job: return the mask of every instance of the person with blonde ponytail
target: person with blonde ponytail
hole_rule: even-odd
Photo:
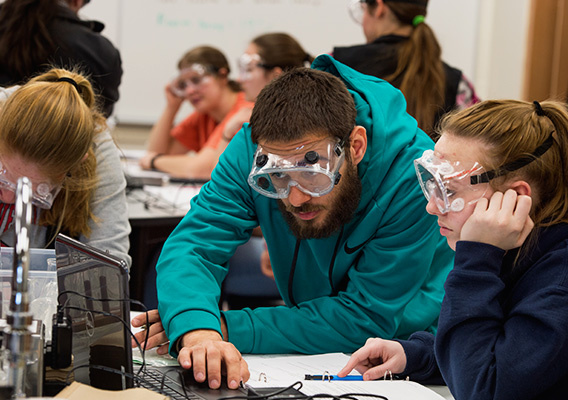
[[[96,106],[96,98],[88,78],[78,73],[56,68],[33,78],[24,85],[0,89],[0,239],[3,246],[14,246],[13,218],[16,181],[25,175],[32,181],[33,197],[33,225],[30,235],[32,247],[40,248],[52,246],[56,235],[61,232],[120,257],[130,264],[128,236],[130,232],[125,193],[126,182],[122,173],[118,151],[105,124],[105,119]]]
[[[352,0],[350,11],[353,18],[361,24],[366,38],[366,44],[347,47],[334,47],[333,56],[339,61],[363,73],[384,79],[402,91],[406,99],[409,113],[417,120],[419,127],[435,139],[434,128],[440,117],[445,113],[454,109],[463,109],[479,101],[472,85],[464,76],[461,71],[443,62],[441,58],[441,49],[433,31],[426,21],[428,0]]]
[[[433,151],[428,151],[414,163],[418,178],[428,202],[426,212],[438,217],[440,232],[455,251],[454,269],[448,274],[436,337],[428,332],[416,332],[406,341],[391,341],[373,338],[354,354],[339,375],[344,376],[354,368],[362,373],[365,380],[378,379],[388,372],[425,383],[443,378],[456,400],[479,399],[565,399],[568,392],[568,306],[568,120],[568,111],[565,103],[555,101],[531,102],[502,100],[482,102],[466,110],[449,114],[442,119],[440,128],[441,136]]]

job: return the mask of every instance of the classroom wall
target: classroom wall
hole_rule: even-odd
[[[477,55],[475,69],[476,73],[475,86],[480,96],[484,99],[511,98],[522,99],[529,18],[530,0],[480,0]],[[460,2],[464,0],[456,0]]]
[[[270,31],[285,31],[296,37],[309,52],[315,55],[331,51],[334,45],[359,44],[365,42],[361,27],[352,21],[347,10],[350,0],[95,0],[81,10],[82,17],[101,20],[107,25],[104,34],[122,51],[124,76],[121,88],[121,98],[116,107],[116,115],[120,124],[153,124],[159,116],[165,104],[162,87],[175,76],[177,61],[184,52],[192,47],[203,44],[211,44],[225,52],[233,69],[232,78],[236,77],[235,61],[253,36]],[[484,22],[480,21],[482,0],[430,0],[427,21],[436,33],[443,49],[443,57],[446,62],[459,68],[477,85],[479,64],[479,31]],[[191,110],[187,107],[179,116],[185,115]],[[482,86],[494,89],[492,84]]]

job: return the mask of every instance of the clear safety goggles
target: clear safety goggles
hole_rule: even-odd
[[[238,62],[239,76],[239,80],[244,81],[251,79],[254,69],[257,68],[270,69],[271,67],[262,61],[261,57],[257,54],[252,54],[244,53],[239,57]]]
[[[364,0],[352,0],[348,8],[350,17],[358,24],[361,25],[363,21],[363,16],[367,9],[368,4],[374,3],[374,1]]]
[[[190,67],[182,69],[177,77],[172,81],[170,86],[174,94],[179,97],[186,97],[186,90],[191,87],[196,88],[211,78],[211,70],[212,69],[200,64],[192,64]]]
[[[471,168],[465,168],[458,162],[451,162],[440,159],[434,155],[434,151],[426,149],[421,158],[414,160],[414,165],[419,182],[423,192],[427,200],[433,199],[440,212],[445,214],[450,211],[458,212],[464,209],[467,204],[472,204],[476,202],[484,196],[489,186],[488,180],[478,179],[479,176],[485,174],[485,170],[480,164],[476,163]]]
[[[459,212],[468,204],[475,203],[484,196],[492,179],[514,172],[538,159],[550,149],[555,142],[553,135],[554,131],[551,131],[547,139],[530,154],[521,157],[503,165],[496,169],[487,171],[476,162],[472,168],[463,168],[459,162],[451,162],[437,158],[432,150],[426,150],[420,158],[413,161],[420,185],[427,200],[434,198],[436,204],[441,213],[446,213],[450,211]]]
[[[259,145],[254,155],[254,159],[251,171],[248,177],[248,183],[255,191],[267,197],[280,199],[288,197],[291,187],[296,187],[303,192],[313,197],[319,197],[328,194],[339,181],[341,176],[339,170],[345,159],[345,155],[342,141],[327,138],[305,146],[301,146],[294,150],[294,155],[285,156],[273,153]]]
[[[49,209],[51,208],[56,197],[62,188],[62,185],[55,185],[44,182],[39,183],[32,183],[33,192],[32,197],[32,204],[37,207],[44,209]],[[7,171],[3,163],[0,160],[0,188],[16,193],[16,184],[6,176]]]

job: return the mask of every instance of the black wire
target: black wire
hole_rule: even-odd
[[[339,397],[342,399],[351,399],[352,397],[356,399],[359,398],[356,396],[363,397],[369,397],[377,399],[387,400],[389,399],[385,396],[376,394],[362,393],[346,393],[348,394],[343,394]]]
[[[231,396],[221,397],[216,400],[229,400],[246,399],[250,400],[259,399],[263,399],[268,397],[272,397],[282,393],[290,389],[294,389],[299,390],[303,385],[301,381],[298,381],[286,387],[277,389],[273,392],[271,392],[261,395],[253,395]],[[306,397],[304,394],[300,399],[305,399]],[[295,398],[293,397],[285,397],[288,399]],[[296,388],[295,387],[296,385],[300,385]]]
[[[127,329],[130,335],[134,340],[141,354],[142,362],[137,374],[139,376],[146,365],[145,358],[145,353],[147,344],[149,337],[149,328],[150,328],[148,311],[146,306],[140,301],[132,299],[119,299],[97,298],[74,291],[70,290],[60,292],[57,298],[57,302],[60,303],[60,297],[63,295],[72,294],[92,301],[109,302],[113,301],[120,302],[127,302],[141,306],[145,313],[146,319],[146,334],[143,342],[144,346],[142,346],[130,328],[130,320],[128,323],[119,316],[114,314],[103,311],[95,310],[73,306],[68,306],[67,304],[70,300],[69,295],[65,305],[62,305],[62,308],[72,309],[80,311],[95,312],[107,316],[113,317],[119,320]],[[125,346],[129,345],[127,342]]]
[[[365,397],[374,399],[389,400],[386,396],[376,394],[366,393],[350,393],[338,395],[334,395],[322,393],[304,397],[307,400],[322,398],[329,398],[341,400],[356,400],[360,398],[364,398]]]
[[[163,392],[163,389],[165,385],[165,381],[167,377],[167,374],[173,371],[177,372],[178,376],[179,376],[184,396],[189,399],[189,395],[187,392],[184,382],[182,371],[177,368],[172,368],[163,372],[162,378],[161,381],[160,392]]]
[[[94,364],[83,365],[77,366],[70,370],[66,376],[65,381],[66,385],[69,385],[69,378],[76,370],[80,369],[89,368],[101,370],[123,376],[131,379],[140,387],[151,387],[155,391],[168,396],[168,393],[164,391],[166,375],[167,374],[173,371],[178,373],[183,383],[183,374],[176,368],[172,368],[163,372],[160,386],[156,386],[154,382],[144,378],[138,374],[132,374],[113,368],[102,365]],[[190,396],[182,383],[183,395],[190,400]],[[142,382],[145,386],[141,386]]]
[[[68,309],[96,313],[115,318],[121,322],[127,329],[131,336],[134,340],[141,353],[142,359],[142,363],[140,368],[137,373],[139,376],[146,364],[145,361],[145,351],[138,340],[135,336],[130,328],[130,325],[120,317],[115,314],[110,313],[105,311],[94,310],[75,306],[63,306],[64,309]],[[148,332],[144,341],[145,346],[148,338]],[[125,346],[130,345],[127,343],[125,343]]]
[[[307,395],[301,394],[293,396],[291,395],[277,396],[291,389],[300,390],[303,385],[301,381],[298,381],[293,384],[284,388],[280,388],[272,392],[256,395],[242,395],[221,397],[216,400],[259,400],[263,399],[270,400],[308,400],[326,398],[337,400],[357,400],[361,397],[384,400],[390,400],[386,397],[378,394],[360,393],[350,393],[339,395],[335,395],[323,393],[312,395]],[[298,388],[294,387],[298,385]]]
[[[173,203],[168,201],[163,198],[159,196],[144,190],[140,191],[133,191],[130,193],[128,195],[129,200],[143,204],[146,209],[152,208],[161,210],[170,211],[176,211],[178,210],[183,211],[185,208],[185,204],[177,204],[177,199],[182,188],[192,186],[192,183],[186,183],[181,185],[178,189]],[[137,196],[138,192],[143,194],[141,196]]]
[[[96,313],[115,318],[121,322],[127,329],[132,338],[134,339],[141,353],[142,359],[142,364],[136,374],[132,374],[106,366],[94,364],[83,365],[72,368],[68,373],[64,380],[68,386],[69,378],[74,371],[83,368],[91,368],[98,369],[117,374],[131,379],[140,387],[141,382],[148,386],[157,389],[159,393],[167,395],[164,391],[165,383],[169,373],[175,372],[179,375],[184,396],[189,399],[190,398],[185,386],[182,371],[178,368],[171,368],[162,372],[161,383],[159,388],[152,382],[143,378],[142,371],[146,370],[145,355],[145,349],[149,336],[149,320],[148,311],[144,304],[136,300],[128,299],[119,299],[97,298],[70,290],[66,290],[61,292],[58,296],[58,304],[60,301],[60,296],[67,294],[72,294],[92,301],[111,302],[109,301],[127,302],[139,305],[143,308],[146,316],[147,329],[143,348],[130,328],[130,322],[127,323],[124,319],[115,314],[100,310],[93,310],[75,306],[63,305],[62,308]],[[310,400],[323,398],[327,398],[335,400],[358,400],[359,397],[364,397],[383,400],[390,400],[386,397],[378,394],[358,393],[350,393],[339,395],[326,394],[324,393],[312,395],[284,396],[277,396],[291,389],[300,390],[303,385],[300,380],[286,387],[278,389],[271,393],[267,393],[260,395],[242,395],[221,397],[216,400],[257,400],[270,398],[270,400]]]

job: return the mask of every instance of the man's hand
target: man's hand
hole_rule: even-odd
[[[496,192],[492,195],[490,200],[483,198],[479,200],[472,215],[468,218],[462,228],[460,236],[460,240],[472,241],[489,244],[500,248],[504,250],[508,250],[520,247],[526,239],[534,226],[534,223],[529,215],[531,208],[532,201],[531,197],[524,195],[519,195],[513,190],[509,189],[504,193],[500,192]]]
[[[250,375],[247,364],[240,353],[233,344],[224,341],[218,332],[210,330],[197,330],[186,333],[182,338],[182,346],[178,356],[178,361],[182,367],[186,369],[193,368],[194,379],[198,382],[203,382],[207,379],[210,388],[215,389],[219,388],[221,384],[221,377],[222,373],[226,373],[227,384],[230,389],[238,389],[240,381],[245,382],[249,379]],[[226,328],[222,331],[226,332]]]
[[[146,318],[146,313],[141,314],[132,319],[132,326],[136,328],[144,326],[146,328],[137,333],[135,337],[141,345],[143,349],[151,349],[157,346],[161,346],[157,350],[157,354],[167,354],[169,341],[166,335],[157,309],[148,311],[148,321]],[[136,341],[132,338],[132,347],[137,347]],[[145,342],[147,336],[148,334],[148,340]]]
[[[405,370],[407,361],[405,352],[402,346],[399,342],[374,338],[368,339],[363,347],[354,352],[346,365],[337,375],[341,377],[345,376],[354,369],[363,374],[363,380],[373,380],[384,377],[388,370],[393,374],[397,374],[401,373]]]

